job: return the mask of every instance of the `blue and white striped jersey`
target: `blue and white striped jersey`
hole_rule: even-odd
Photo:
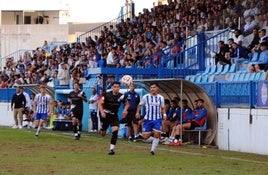
[[[159,94],[155,96],[154,96],[150,94],[147,94],[143,96],[141,100],[140,105],[145,105],[145,114],[144,119],[149,120],[154,120],[161,119],[162,117],[161,108],[164,107],[165,107],[164,98],[163,96]]]
[[[47,94],[44,96],[40,94],[42,93],[40,93],[36,95],[34,101],[35,102],[37,106],[36,109],[36,113],[48,113],[49,111],[50,103],[52,100],[51,96]]]

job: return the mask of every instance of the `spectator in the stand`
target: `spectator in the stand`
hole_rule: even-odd
[[[228,56],[227,54],[227,59],[231,59],[231,64],[236,64],[237,71],[238,69],[239,71],[239,67],[242,63],[244,61],[248,60],[248,54],[246,50],[241,46],[234,42],[233,44],[232,42],[232,48],[233,52],[231,52]]]
[[[240,29],[235,29],[234,32],[234,39],[233,37],[234,41],[234,43],[235,41],[238,45],[243,46],[244,37]]]
[[[251,16],[247,17],[245,21],[246,23],[244,26],[243,30],[243,34],[246,36],[251,33],[252,33],[253,29],[257,26],[257,24],[255,20],[255,17],[254,16]]]
[[[266,29],[260,29],[259,34],[260,39],[259,42],[260,43],[264,42],[268,42],[268,36],[266,36]]]
[[[260,54],[259,59],[258,61],[250,65],[249,70],[250,73],[254,72],[267,71],[268,67],[268,42],[262,42],[260,45],[260,50],[261,50]]]
[[[258,28],[254,28],[252,32],[253,38],[250,43],[247,47],[247,51],[251,53],[252,53],[252,50],[257,44],[258,46],[260,38],[258,32]]]
[[[228,45],[223,42],[225,41],[220,41],[218,42],[219,52],[215,54],[214,59],[215,57],[215,64],[223,64],[221,65],[231,64],[231,63],[230,59],[227,59],[226,57],[226,53],[230,53],[229,50],[229,49]]]
[[[98,63],[98,67],[102,68],[105,67],[106,67],[106,65],[107,53],[102,53],[101,58]]]
[[[64,63],[60,64],[60,69],[58,69],[59,71],[57,75],[57,79],[59,80],[59,85],[61,86],[65,85],[69,85],[70,77],[69,73],[68,66],[67,64],[63,62]]]
[[[115,53],[116,49],[115,47],[112,47],[109,52],[106,60],[106,67],[111,68],[115,68],[116,66],[116,62],[117,64],[116,59],[116,51]]]

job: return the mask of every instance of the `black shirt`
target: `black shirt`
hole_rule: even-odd
[[[122,101],[123,103],[124,95],[120,93],[116,94],[118,95],[113,95],[113,92],[111,91],[109,92],[107,92],[104,96],[104,108],[107,112],[107,110],[111,112],[112,113],[117,114],[119,110],[119,108],[121,104]]]
[[[14,108],[24,108],[26,104],[26,99],[24,95],[22,94],[24,93],[15,93],[12,98],[11,104],[11,108],[12,107],[14,103]]]
[[[79,92],[71,91],[70,94],[68,96],[69,99],[71,99],[71,105],[72,105],[76,106],[74,108],[78,109],[83,110],[83,100],[82,98],[78,96],[81,92],[83,94],[81,95],[85,98],[86,98],[85,93],[81,90],[77,91]]]

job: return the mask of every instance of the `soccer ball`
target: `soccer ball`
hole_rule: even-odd
[[[128,86],[133,82],[133,78],[129,75],[124,75],[121,79],[121,83],[122,81],[123,85]]]

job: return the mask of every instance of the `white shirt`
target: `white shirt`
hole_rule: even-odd
[[[94,102],[89,104],[89,110],[93,110],[97,111],[98,105],[98,96],[96,93],[95,95],[91,95],[91,98],[90,96],[89,101],[93,100]]]
[[[32,109],[31,100],[29,94],[25,92],[23,92],[23,96],[24,95],[26,100],[26,104],[25,107],[29,107],[27,108]]]

